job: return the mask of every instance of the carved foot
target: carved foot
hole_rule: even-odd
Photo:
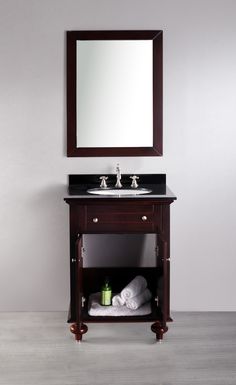
[[[80,324],[80,325],[76,323],[75,323],[70,326],[70,331],[75,335],[75,339],[78,341],[81,341],[82,339],[82,335],[86,333],[88,330],[88,328],[86,324]]]
[[[164,326],[158,321],[151,325],[151,329],[156,335],[156,339],[160,341],[163,339],[163,334],[167,332],[168,331],[168,327],[166,325]]]

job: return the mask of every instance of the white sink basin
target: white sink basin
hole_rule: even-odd
[[[92,188],[94,189],[89,189],[86,191],[90,194],[101,195],[116,195],[120,196],[129,195],[137,195],[146,194],[152,192],[152,190],[144,188],[128,189],[121,188],[123,189],[111,188],[102,189],[100,188]]]

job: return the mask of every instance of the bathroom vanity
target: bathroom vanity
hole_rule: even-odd
[[[69,175],[69,195],[64,199],[69,206],[70,226],[70,307],[68,322],[72,324],[70,328],[76,340],[82,340],[82,335],[88,331],[87,324],[91,322],[152,322],[151,329],[159,340],[163,338],[163,333],[168,331],[167,322],[172,321],[170,313],[170,205],[176,198],[166,185],[166,174],[144,174],[139,176],[139,183],[141,188],[146,189],[145,193],[138,193],[138,189],[130,188],[130,175],[122,175],[122,188],[113,189],[109,196],[110,187],[115,187],[116,175],[108,175],[108,188],[99,189],[100,175]],[[83,267],[83,260],[84,256],[83,239],[84,234],[151,234],[156,234],[156,264],[152,267],[141,267],[137,266],[127,267],[109,267],[109,260],[106,267]],[[107,275],[111,278],[113,291],[118,293],[137,275],[145,276],[152,294],[151,313],[144,316],[89,316],[88,311],[88,301],[90,294],[100,291],[101,285]],[[125,189],[126,193],[122,194]]]

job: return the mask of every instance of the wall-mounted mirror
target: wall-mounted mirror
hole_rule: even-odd
[[[162,31],[67,31],[67,155],[80,157],[101,156],[162,156]]]

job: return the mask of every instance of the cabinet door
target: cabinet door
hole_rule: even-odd
[[[76,249],[75,256],[76,254],[76,281],[75,285],[76,295],[75,305],[76,309],[76,323],[79,324],[82,322],[82,308],[83,288],[83,266],[82,245],[82,235],[79,235],[78,237],[75,245]]]
[[[165,324],[169,319],[169,287],[170,281],[169,283],[170,275],[169,277],[170,269],[168,255],[168,243],[163,239],[162,235],[158,235],[159,255],[160,260],[161,262],[163,274],[162,282],[161,297],[161,302],[162,314],[163,324]]]

